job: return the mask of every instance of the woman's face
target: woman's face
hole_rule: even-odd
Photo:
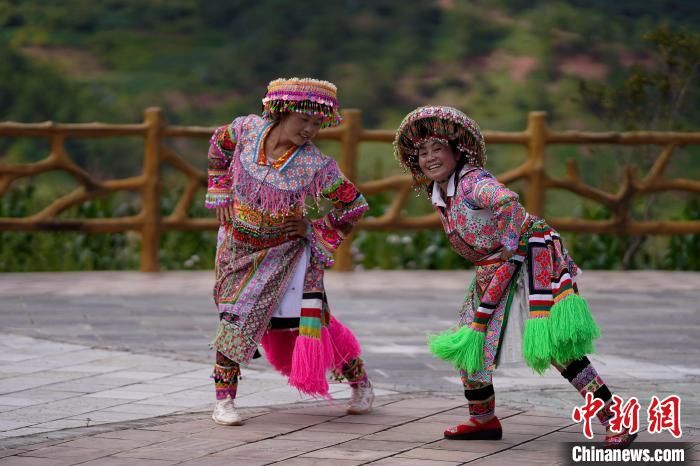
[[[447,181],[456,168],[458,157],[454,152],[450,146],[437,141],[430,141],[421,145],[419,149],[418,156],[419,167],[424,175],[431,180],[439,182]]]
[[[293,112],[290,112],[283,115],[280,124],[280,128],[283,134],[283,137],[298,146],[300,146],[312,140],[318,133],[321,127],[323,120],[321,116],[310,116],[305,114]]]

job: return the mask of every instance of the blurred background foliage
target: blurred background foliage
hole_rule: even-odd
[[[65,0],[0,0],[0,120],[129,123],[140,121],[146,106],[161,106],[171,124],[220,125],[240,114],[258,113],[267,82],[279,76],[315,76],[337,83],[342,106],[361,109],[366,128],[395,128],[405,113],[421,104],[449,104],[465,110],[487,130],[523,130],[530,110],[546,110],[553,129],[697,131],[700,126],[699,57],[700,3],[663,0],[641,1],[443,0],[435,1],[343,0],[339,2],[271,0],[244,2],[240,0]],[[0,233],[0,271],[106,269],[134,269],[138,263],[138,238],[131,235],[86,235],[79,233],[4,233]],[[574,258],[585,268],[642,268],[699,269],[699,235],[671,237],[616,237],[604,235],[565,235]],[[449,250],[441,231],[385,233],[359,232],[353,251],[358,266],[369,268],[462,268],[467,265]],[[551,174],[563,174],[566,159],[577,160],[583,180],[607,191],[616,191],[625,163],[637,166],[641,176],[649,169],[660,148],[548,147]],[[73,160],[100,178],[128,177],[140,171],[143,147],[138,137],[103,140],[69,140],[66,147]],[[76,186],[69,176],[49,174],[18,182],[0,201],[0,216],[28,215]],[[212,268],[214,232],[165,234],[160,254],[164,270]],[[700,219],[697,195],[672,193],[646,197],[633,206],[635,219]],[[400,173],[387,144],[367,143],[361,147],[360,180]],[[0,137],[0,164],[37,161],[49,153],[45,140]],[[138,200],[125,193],[88,203],[65,216],[94,217],[128,215],[139,209]],[[545,214],[606,218],[610,213],[564,192],[549,191]],[[677,149],[667,175],[700,179],[700,155],[697,146]],[[522,147],[490,146],[488,167],[497,174],[525,160]],[[206,166],[206,142],[172,141],[173,146],[200,169]],[[164,212],[171,211],[184,181],[173,174],[163,186]],[[379,215],[390,199],[387,194],[370,198],[374,215]],[[431,209],[424,199],[413,200],[408,211],[423,214]],[[337,156],[337,144],[322,143],[323,150]],[[191,208],[192,215],[208,215],[199,203]]]

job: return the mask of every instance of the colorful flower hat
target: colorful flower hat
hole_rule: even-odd
[[[410,171],[417,184],[422,184],[426,179],[420,169],[418,162],[418,150],[424,143],[435,140],[444,143],[454,142],[461,155],[472,165],[480,167],[484,166],[486,159],[486,151],[484,139],[477,123],[462,112],[454,108],[446,106],[424,106],[416,109],[408,114],[404,119],[397,130],[394,142],[394,153],[396,158],[403,167]]]
[[[323,116],[322,128],[338,126],[342,120],[339,111],[336,86],[331,82],[307,78],[280,78],[270,82],[265,96],[262,100],[263,106],[263,117],[271,121],[284,112],[293,112],[302,113],[312,116]]]

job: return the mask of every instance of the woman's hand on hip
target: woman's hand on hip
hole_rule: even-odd
[[[220,225],[230,224],[234,217],[233,208],[233,204],[228,205],[219,207],[216,208],[216,216],[218,221]]]
[[[282,227],[284,233],[289,236],[306,237],[309,229],[309,221],[304,217],[300,217],[296,218],[290,218],[286,220]]]

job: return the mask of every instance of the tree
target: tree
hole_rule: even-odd
[[[627,130],[649,130],[666,131],[687,129],[697,122],[700,99],[697,83],[700,64],[700,35],[683,30],[673,31],[667,26],[660,26],[643,37],[654,47],[653,62],[649,67],[634,66],[618,84],[606,84],[581,82],[581,92],[584,103],[591,112],[605,119],[613,126],[618,125]],[[635,257],[639,252],[647,239],[646,235],[638,235],[625,242],[622,268],[629,269],[633,267]],[[656,148],[647,145],[635,159],[636,164],[645,172],[649,170],[657,157]],[[646,196],[642,211],[642,218],[647,221],[659,196]]]

